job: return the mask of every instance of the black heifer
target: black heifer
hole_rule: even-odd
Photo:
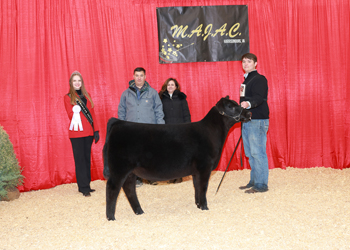
[[[195,202],[198,208],[208,211],[206,196],[209,178],[212,170],[217,167],[225,140],[229,130],[236,123],[240,121],[249,121],[252,114],[227,97],[218,102],[200,122],[181,124],[168,124],[164,125],[133,123],[112,118],[108,121],[106,143],[103,150],[105,165],[104,173],[108,178],[106,189],[106,212],[108,220],[115,220],[116,201],[122,186],[135,215],[144,213],[138,201],[135,185],[136,176],[153,181],[163,181],[192,175],[195,192]]]

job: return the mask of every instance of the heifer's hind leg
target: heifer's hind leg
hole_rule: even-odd
[[[198,175],[192,175],[193,183],[195,190],[195,204],[196,204],[198,208],[200,208],[199,205],[199,191],[198,193],[197,188],[199,181]]]
[[[199,208],[202,210],[208,210],[207,203],[206,195],[208,186],[209,176],[210,178],[210,172],[209,174],[205,173],[207,174],[201,174],[193,175],[193,180],[195,191],[195,202],[198,208]]]
[[[109,119],[107,125],[107,130],[105,143],[103,149],[103,160],[104,164],[103,175],[106,180],[110,177],[110,173],[108,165],[108,151],[107,146],[108,148],[108,143],[111,131],[111,129],[114,123],[115,123],[119,120],[118,119],[113,117]]]
[[[106,215],[108,220],[115,220],[115,217],[116,203],[121,187],[122,183],[122,180],[120,179],[117,180],[111,177],[111,178],[108,179],[106,187]]]
[[[106,142],[103,148],[103,164],[104,162],[103,175],[106,180],[108,180],[110,176],[110,174],[108,164],[108,160],[107,156],[108,158],[107,151],[107,142]]]
[[[136,194],[136,174],[135,176],[132,172],[126,179],[123,186],[124,191],[131,206],[135,214],[139,215],[144,213],[144,212],[141,207]]]

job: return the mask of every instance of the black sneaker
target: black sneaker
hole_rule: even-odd
[[[169,184],[173,184],[180,183],[183,181],[182,178],[177,178],[179,179],[175,179],[168,181]]]
[[[254,186],[250,184],[248,184],[244,186],[240,186],[239,189],[244,190],[244,189],[248,189]]]
[[[138,178],[136,180],[136,187],[141,187],[143,184],[142,180]]]
[[[158,182],[156,181],[152,181],[148,180],[148,184],[153,185],[158,185]]]

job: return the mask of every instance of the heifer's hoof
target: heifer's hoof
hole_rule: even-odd
[[[140,208],[138,209],[137,209],[134,211],[136,215],[140,215],[144,213],[144,211]]]
[[[206,206],[208,205],[203,205],[197,204],[197,207],[202,210],[208,210],[210,209]]]
[[[110,217],[107,217],[108,221],[114,221],[115,219],[114,215],[113,217],[109,218]]]

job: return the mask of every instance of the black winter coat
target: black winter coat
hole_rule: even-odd
[[[175,90],[171,98],[167,91],[164,92],[161,97],[160,96],[163,106],[165,124],[170,124],[187,123],[191,122],[191,117],[187,101],[186,98],[188,97],[183,93],[178,90]]]

